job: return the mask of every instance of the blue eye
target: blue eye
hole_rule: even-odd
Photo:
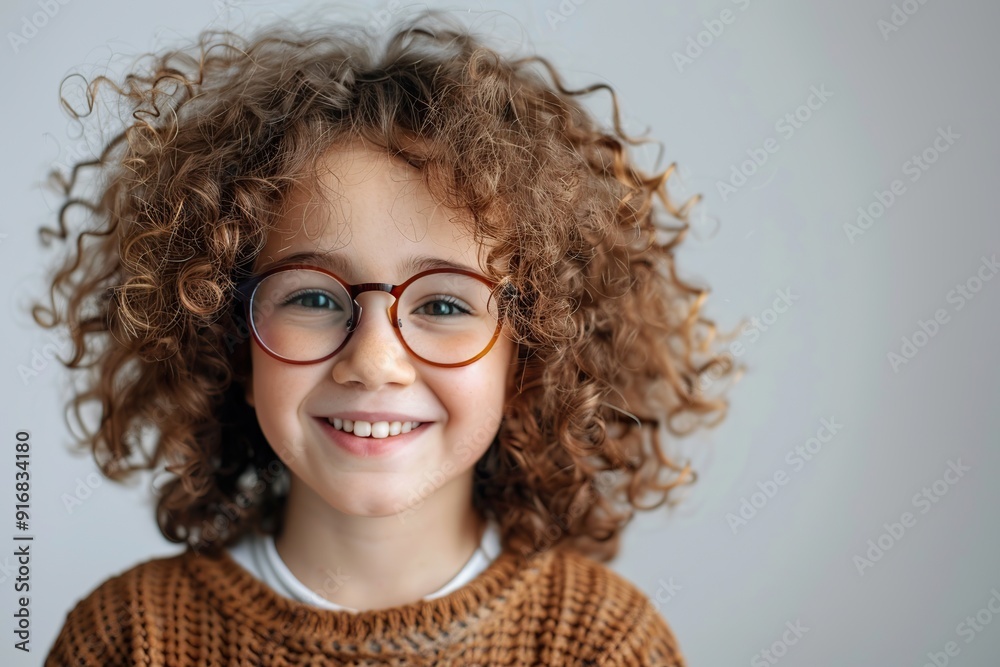
[[[333,307],[339,308],[339,306],[333,298],[328,293],[313,291],[304,291],[289,296],[285,301],[285,305],[297,305],[309,309],[330,309]]]
[[[439,307],[426,314],[434,317],[438,317],[462,314],[471,314],[470,311],[462,307],[460,300],[450,297],[443,297],[425,303],[421,308],[437,305]]]

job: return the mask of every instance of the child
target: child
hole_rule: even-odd
[[[71,238],[61,217],[57,235],[76,249],[56,273],[40,325],[69,324],[75,348],[69,368],[90,368],[89,384],[71,403],[101,402],[101,422],[85,439],[104,475],[116,480],[163,462],[173,478],[158,488],[157,522],[165,538],[187,546],[181,554],[143,562],[99,585],[69,612],[46,665],[341,664],[364,665],[685,665],[679,646],[651,599],[604,564],[616,555],[621,531],[651,493],[660,505],[695,473],[664,455],[658,426],[685,433],[672,420],[726,410],[726,401],[704,395],[705,380],[732,371],[731,360],[708,350],[715,327],[697,314],[705,294],[676,277],[672,252],[686,232],[687,206],[677,209],[665,193],[670,170],[649,177],[633,165],[616,115],[613,129],[601,129],[576,98],[595,89],[568,91],[545,59],[503,57],[440,14],[425,12],[376,47],[359,28],[326,25],[303,30],[275,22],[245,41],[228,32],[203,32],[198,50],[168,52],[112,89],[131,106],[130,123],[91,164],[103,176],[88,228]],[[664,226],[659,204],[684,225]],[[55,307],[56,290],[68,296],[64,313]],[[69,201],[79,171],[62,186]]]

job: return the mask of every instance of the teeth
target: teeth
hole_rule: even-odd
[[[352,433],[357,436],[362,437],[384,438],[408,432],[417,427],[422,423],[414,421],[398,422],[379,421],[374,423],[360,420],[356,421],[335,418],[326,420],[337,429]]]

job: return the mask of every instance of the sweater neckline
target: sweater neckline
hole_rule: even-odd
[[[245,538],[250,540],[249,558],[254,559],[248,568],[247,558],[241,558],[230,549],[226,549],[234,560],[284,597],[306,602],[321,609],[350,611],[358,614],[357,609],[339,605],[327,600],[306,586],[289,568],[277,551],[274,535],[269,533],[252,533]],[[429,599],[442,597],[470,582],[499,555],[502,546],[499,523],[490,518],[483,529],[475,551],[448,582],[422,598]]]
[[[370,650],[385,651],[385,641],[403,650],[427,648],[457,639],[494,613],[500,605],[509,604],[529,591],[553,555],[553,550],[545,550],[526,560],[514,551],[503,549],[491,563],[470,582],[443,596],[383,609],[353,612],[325,609],[281,596],[243,567],[224,548],[211,552],[187,551],[186,568],[213,606],[225,616],[242,621],[241,625],[270,640],[302,649],[323,650],[359,650],[362,642],[373,642]]]

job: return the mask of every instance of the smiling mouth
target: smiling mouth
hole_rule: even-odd
[[[353,434],[358,437],[368,437],[376,439],[381,439],[407,433],[421,426],[424,422],[408,421],[397,421],[391,422],[383,421],[375,422],[344,420],[337,418],[325,418],[324,421],[340,431]]]

